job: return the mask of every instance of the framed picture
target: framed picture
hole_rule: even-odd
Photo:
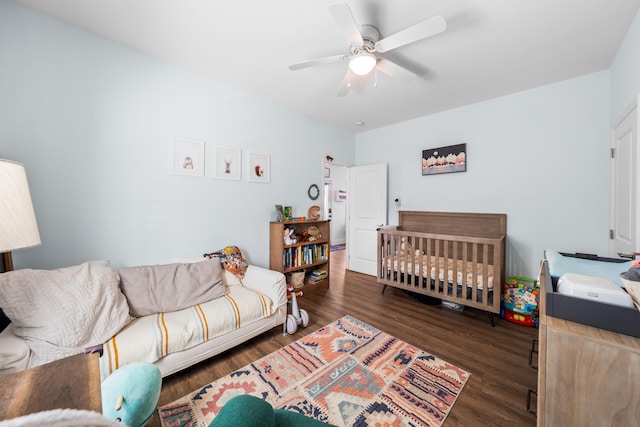
[[[181,138],[173,138],[172,143],[172,174],[178,175],[195,176],[204,176],[205,165],[204,146],[204,141]]]
[[[249,153],[249,161],[248,180],[249,182],[264,183],[270,183],[270,154],[260,154],[251,152],[253,153]]]
[[[216,178],[220,179],[235,180],[241,180],[241,149],[221,146],[216,146]]]
[[[437,148],[423,150],[422,155],[422,175],[430,175],[457,172],[462,172],[466,171],[466,144],[456,144],[458,145],[445,146]]]

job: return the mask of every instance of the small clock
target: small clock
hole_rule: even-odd
[[[311,184],[308,190],[308,197],[312,200],[316,200],[319,196],[319,189],[317,185],[315,184]]]

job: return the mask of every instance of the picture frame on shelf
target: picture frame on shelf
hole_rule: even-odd
[[[216,146],[216,178],[230,180],[241,180],[241,171],[242,167],[241,160],[241,150],[242,149],[222,146]]]
[[[174,137],[172,140],[172,159],[171,174],[175,175],[194,176],[204,176],[205,172],[205,141],[185,138]]]
[[[249,157],[248,181],[256,183],[270,183],[271,172],[270,161],[270,154],[262,154],[253,152],[249,152]]]

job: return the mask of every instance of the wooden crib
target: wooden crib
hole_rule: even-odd
[[[383,293],[387,285],[450,302],[487,311],[493,326],[493,313],[501,313],[501,291],[505,278],[504,268],[505,260],[506,214],[428,212],[416,211],[399,211],[399,226],[381,228],[378,232],[378,267],[377,282],[384,285]]]

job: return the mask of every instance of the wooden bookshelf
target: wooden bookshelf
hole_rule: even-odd
[[[329,286],[330,244],[330,220],[306,220],[298,221],[270,222],[270,269],[279,271],[285,274],[305,270],[305,288],[310,286],[323,285]],[[291,244],[285,244],[284,233],[285,229],[295,229],[294,233],[299,239],[297,243]],[[316,227],[321,235],[315,240],[305,240],[303,236],[312,227]]]

